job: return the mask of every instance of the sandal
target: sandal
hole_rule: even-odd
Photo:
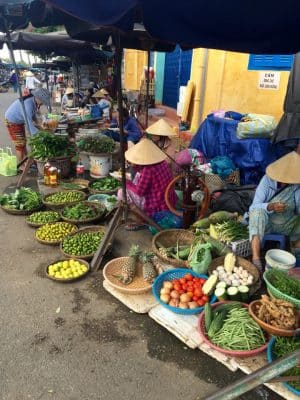
[[[128,231],[136,231],[146,229],[148,228],[148,225],[142,223],[138,224],[140,223],[129,223],[125,225],[125,230]]]

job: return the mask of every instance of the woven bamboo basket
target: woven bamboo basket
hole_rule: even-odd
[[[45,272],[47,277],[48,278],[57,282],[64,283],[68,283],[73,282],[77,280],[79,280],[86,276],[90,271],[90,266],[88,262],[84,260],[80,259],[77,259],[80,263],[85,265],[88,269],[87,271],[78,277],[63,279],[50,276],[48,272],[49,266],[56,263],[66,261],[66,259],[59,259],[46,266]]]
[[[18,210],[9,208],[2,206],[1,207],[2,210],[7,213],[13,215],[17,215],[21,216],[28,215],[32,214],[33,212],[41,210],[43,206],[43,204],[42,203],[39,207],[29,210]]]
[[[103,226],[99,225],[94,225],[92,226],[81,228],[76,232],[73,233],[67,236],[73,236],[80,233],[85,232],[83,233],[90,232],[99,232],[101,231],[105,233],[106,232],[106,228]],[[73,258],[78,260],[80,259],[84,260],[88,260],[92,259],[95,253],[95,252],[85,255],[75,255],[67,253],[63,250],[63,241],[61,241],[60,244],[60,250],[63,255],[69,258]]]
[[[178,242],[178,246],[188,245],[192,245],[193,241],[194,241],[195,237],[193,233],[187,230],[179,229],[170,229],[159,232],[153,237],[152,242],[152,249],[159,259],[161,259],[164,263],[169,264],[176,267],[181,267],[188,268],[188,262],[186,261],[178,260],[171,258],[163,256],[159,251],[160,246],[166,248],[176,246]]]
[[[54,245],[52,246],[59,245],[61,243],[64,238],[58,239],[60,240],[52,241],[48,241],[38,238],[36,235],[38,231],[38,228],[35,235],[35,238],[39,243],[49,245]],[[74,227],[74,232],[70,234],[74,234],[78,231],[78,227],[77,226],[73,224],[68,224],[71,225]],[[53,225],[57,223],[55,223],[50,223],[50,225]],[[66,236],[68,236],[67,234]]]
[[[97,221],[98,220],[106,213],[106,211],[105,207],[104,207],[99,204],[96,205],[92,202],[85,201],[81,203],[83,203],[94,209],[94,210],[97,214],[93,217],[84,219],[71,219],[64,216],[64,213],[65,207],[70,207],[66,205],[60,213],[60,215],[61,219],[67,222],[77,224],[86,224]]]
[[[120,257],[112,260],[107,263],[103,269],[103,273],[104,279],[108,281],[110,285],[119,291],[123,293],[133,295],[137,295],[148,292],[152,289],[152,284],[148,282],[144,281],[143,276],[142,268],[142,264],[138,261],[136,272],[137,270],[136,276],[130,284],[126,285],[121,282],[116,276],[121,276],[122,272],[122,268],[125,263],[131,258],[129,257]]]
[[[56,210],[54,211],[59,210],[64,207],[68,205],[73,205],[86,199],[86,195],[84,192],[76,190],[73,190],[73,192],[79,193],[81,198],[81,199],[75,201],[63,203],[54,203],[47,200],[49,197],[53,195],[53,193],[52,193],[45,195],[43,199],[42,200],[43,204],[50,208],[51,209]]]
[[[243,269],[248,271],[253,277],[253,283],[249,288],[250,295],[252,295],[260,288],[261,284],[260,275],[258,269],[249,261],[241,257],[236,257],[238,268],[240,265]],[[208,274],[211,275],[214,270],[219,266],[224,265],[224,261],[225,257],[218,257],[220,258],[213,259],[208,269]]]

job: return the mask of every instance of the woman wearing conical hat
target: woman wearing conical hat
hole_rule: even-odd
[[[252,249],[252,261],[261,271],[262,265],[260,258],[260,253],[261,241],[265,233],[275,233],[290,236],[291,240],[296,241],[296,247],[300,247],[299,238],[300,240],[300,148],[298,151],[294,151],[288,154],[269,165],[266,170],[266,174],[261,180],[257,188],[253,202],[249,210],[249,232]]]
[[[171,125],[170,125],[163,119],[159,119],[158,121],[151,125],[146,129],[146,133],[148,134],[150,139],[164,152],[174,160],[175,156],[176,148],[174,141],[171,139],[177,136],[177,134],[174,130]],[[171,162],[171,159],[166,160]]]
[[[149,216],[151,217],[156,213],[161,211],[168,210],[168,208],[164,197],[166,189],[173,177],[170,167],[166,160],[167,156],[149,139],[141,139],[140,142],[133,146],[125,152],[125,157],[128,162],[133,165],[137,173],[134,178],[133,182],[127,180],[126,183],[127,194],[129,202],[136,204],[140,208]],[[176,201],[176,196],[175,191],[170,193],[170,199],[172,204],[175,205]],[[121,197],[122,193],[119,191],[118,196]]]

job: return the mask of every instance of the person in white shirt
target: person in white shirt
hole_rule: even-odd
[[[26,74],[25,86],[29,91],[31,94],[31,90],[35,89],[41,82],[37,79],[31,71],[28,71]]]

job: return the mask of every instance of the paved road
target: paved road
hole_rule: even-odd
[[[60,257],[59,248],[37,243],[34,239],[34,230],[26,225],[23,217],[10,216],[0,211],[1,258],[0,263],[0,400],[179,400],[205,399],[207,395],[241,377],[241,373],[232,373],[200,351],[187,349],[182,343],[147,316],[132,313],[103,289],[101,271],[79,282],[71,284],[58,284],[45,278],[44,267]],[[137,232],[126,233],[120,228],[114,242],[114,256],[125,255],[131,243],[138,243],[145,247],[150,245],[150,234]],[[244,400],[279,400],[277,396],[262,387],[240,398]],[[4,111],[15,96],[10,94],[1,94],[0,107],[1,123]],[[0,177],[0,191],[15,183],[16,179]],[[5,128],[1,124],[1,143],[8,144]],[[34,184],[35,180],[31,179],[26,184]]]

